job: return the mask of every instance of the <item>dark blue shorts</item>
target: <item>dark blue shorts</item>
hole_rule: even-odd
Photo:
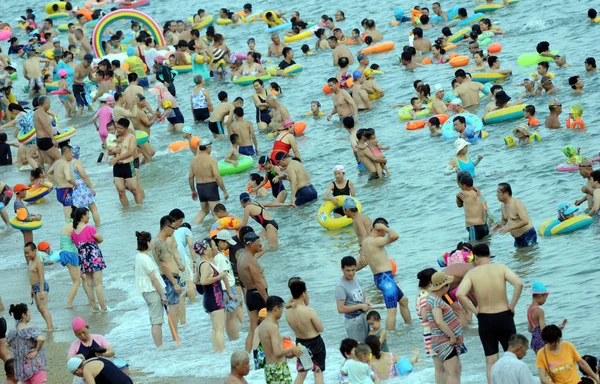
[[[239,146],[238,152],[243,155],[252,156],[256,153],[255,152],[254,149],[252,145],[248,146]]]
[[[318,198],[318,194],[316,190],[312,184],[301,188],[296,192],[295,201],[295,206],[300,206],[308,203]]]
[[[34,294],[39,294],[40,292],[40,288],[41,288],[39,283],[37,284],[32,286],[32,287]],[[47,281],[44,281],[44,290],[45,292],[49,292],[49,286]]]
[[[149,87],[149,81],[147,77],[141,78],[138,77],[138,85],[144,88],[145,88]]]
[[[167,119],[172,125],[181,124],[185,123],[184,122],[184,118],[179,108],[173,108],[172,112]]]
[[[73,84],[73,93],[76,100],[76,103],[78,107],[84,107],[89,105],[87,101],[86,92],[84,85],[77,84]]]
[[[514,246],[518,248],[520,248],[529,247],[534,245],[537,244],[537,234],[535,228],[532,227],[532,228],[519,237],[514,239]]]
[[[391,271],[379,273],[374,275],[374,281],[377,288],[381,290],[385,301],[386,308],[396,308],[400,299],[405,295],[403,293],[397,285],[395,281]]]

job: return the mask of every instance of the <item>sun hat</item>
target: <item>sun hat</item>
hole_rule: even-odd
[[[454,145],[456,150],[456,154],[458,154],[461,150],[470,145],[470,143],[461,138],[459,138],[455,141]]]
[[[503,91],[498,91],[495,96],[497,106],[498,104],[502,105],[508,103],[511,99],[512,98]]]
[[[431,279],[431,283],[429,286],[429,290],[434,291],[436,291],[442,288],[446,285],[450,283],[455,279],[453,278],[455,277],[446,275],[444,272],[441,271],[434,273]]]
[[[228,230],[222,230],[216,235],[216,239],[225,241],[229,244],[232,245],[236,245],[236,243],[232,238],[231,232]]]
[[[71,357],[67,362],[67,368],[73,375],[77,369],[82,365],[83,361],[81,358],[77,357]]]
[[[518,131],[519,132],[526,136],[530,136],[530,133],[526,124],[520,124],[517,128],[513,130],[513,135],[517,136],[516,135]]]
[[[342,165],[336,165],[333,170],[334,172],[339,171],[343,172],[344,174],[345,172],[345,167]]]
[[[550,293],[546,287],[545,286],[545,285],[538,281],[534,281],[533,285],[532,286],[532,293],[535,294],[546,294],[546,295],[550,294]]]
[[[80,317],[76,317],[72,322],[72,329],[74,332],[78,332],[82,329],[86,327],[87,325],[86,321],[82,318]]]

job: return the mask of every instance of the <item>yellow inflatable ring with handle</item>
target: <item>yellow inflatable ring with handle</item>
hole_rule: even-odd
[[[338,229],[343,228],[352,224],[353,220],[345,216],[335,218],[330,215],[335,208],[343,206],[344,201],[348,198],[352,198],[356,204],[358,212],[362,212],[362,206],[360,202],[355,198],[350,196],[344,195],[334,196],[337,200],[337,205],[330,201],[327,201],[319,208],[317,216],[318,221],[321,226],[327,229]]]

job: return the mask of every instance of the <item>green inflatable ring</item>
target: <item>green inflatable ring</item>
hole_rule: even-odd
[[[237,174],[243,172],[252,168],[254,164],[252,156],[240,155],[238,159],[238,163],[237,167],[230,163],[224,161],[226,160],[220,160],[218,163],[219,174],[222,176],[227,175]]]

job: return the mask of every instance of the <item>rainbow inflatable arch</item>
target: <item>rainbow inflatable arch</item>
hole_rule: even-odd
[[[118,21],[127,20],[134,20],[140,23],[144,28],[155,40],[158,46],[165,46],[165,40],[160,27],[150,16],[145,13],[131,9],[121,9],[109,13],[99,20],[94,29],[92,36],[92,48],[96,57],[101,58],[106,54],[102,45],[102,37],[107,28],[112,24]]]

